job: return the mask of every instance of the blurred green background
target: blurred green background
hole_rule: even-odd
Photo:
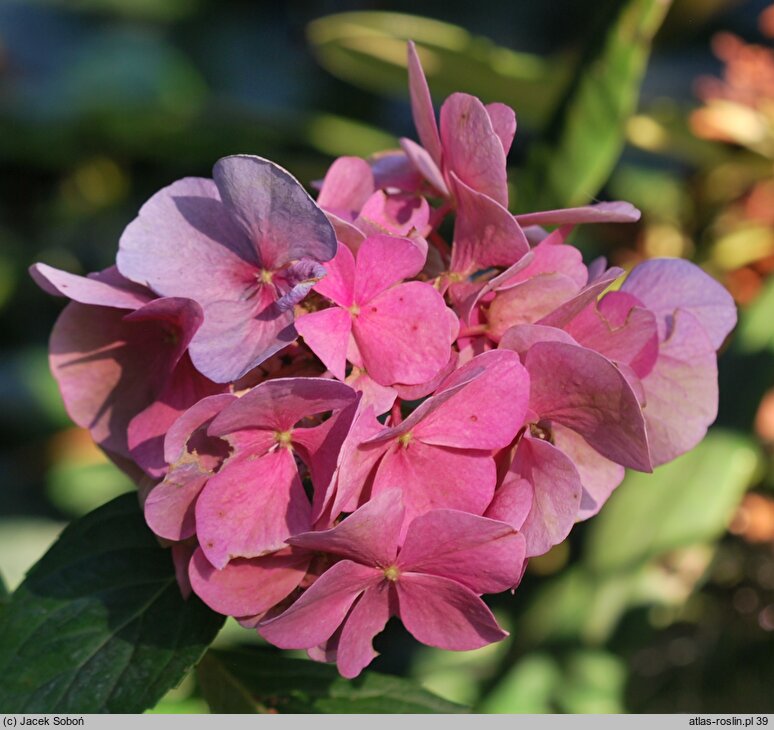
[[[589,6],[576,0],[510,3],[462,0],[395,2],[232,2],[209,0],[0,0],[0,573],[11,590],[68,521],[132,487],[68,420],[48,369],[45,342],[62,303],[36,290],[25,269],[38,260],[81,274],[110,265],[122,230],[153,191],[184,175],[208,175],[214,160],[228,153],[252,153],[274,159],[307,183],[320,178],[337,154],[369,155],[414,134],[406,96],[405,38],[419,43],[436,103],[457,89],[514,106],[520,122],[510,159],[513,211],[615,198],[630,200],[644,211],[637,226],[589,226],[574,238],[589,259],[600,254],[625,267],[652,256],[683,256],[698,262],[730,288],[740,307],[740,323],[720,359],[721,407],[717,423],[701,447],[652,475],[630,475],[595,520],[579,525],[568,540],[532,563],[517,594],[496,597],[491,604],[511,638],[481,651],[454,654],[420,647],[396,624],[378,639],[376,669],[415,678],[436,693],[486,712],[774,712],[774,78],[774,12],[761,0],[618,0]],[[160,703],[158,712],[207,711],[192,676]],[[218,641],[222,647],[250,637],[229,623]]]

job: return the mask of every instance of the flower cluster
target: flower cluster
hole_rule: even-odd
[[[588,266],[566,239],[574,224],[636,221],[639,212],[621,202],[513,216],[507,209],[506,157],[517,127],[513,110],[459,93],[446,99],[437,122],[417,53],[409,46],[409,76],[412,107],[419,140],[366,160],[347,156],[334,162],[321,184],[316,203],[286,171],[259,156],[232,156],[216,163],[212,179],[183,178],[147,201],[121,238],[116,266],[84,278],[37,264],[31,273],[44,290],[70,298],[51,338],[51,365],[69,412],[115,462],[139,480],[147,524],[172,549],[181,585],[223,614],[234,616],[280,648],[307,649],[314,659],[336,661],[343,676],[356,676],[374,658],[372,639],[394,615],[419,642],[448,649],[475,649],[506,635],[480,596],[516,588],[528,561],[565,539],[574,524],[595,514],[622,479],[625,466],[646,472],[695,446],[715,417],[717,401],[716,351],[736,321],[730,295],[697,267],[682,260],[649,260],[627,275],[599,259]],[[440,232],[449,215],[454,217],[450,244]]]

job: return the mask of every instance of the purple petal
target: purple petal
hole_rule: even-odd
[[[48,293],[57,296],[63,296],[83,304],[111,307],[134,310],[153,300],[153,293],[121,276],[114,267],[83,277],[59,270],[38,262],[29,268],[30,275],[41,288]]]
[[[259,259],[264,269],[275,270],[294,260],[308,258],[318,261],[327,261],[335,256],[337,244],[334,231],[324,214],[294,177],[273,162],[256,156],[236,155],[220,159],[213,168],[213,177],[224,204],[244,228],[257,250]]]
[[[732,297],[725,288],[698,267],[690,262],[678,259],[653,259],[637,266],[629,275],[622,286],[622,290],[639,298],[658,318],[660,336],[663,341],[671,330],[673,314],[678,308],[691,313],[706,331],[715,349],[718,349],[737,322],[736,309]]]

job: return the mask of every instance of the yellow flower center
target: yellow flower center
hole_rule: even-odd
[[[386,579],[393,582],[397,581],[400,575],[400,571],[396,565],[392,565],[382,570]]]
[[[398,437],[398,442],[406,449],[413,439],[412,433],[410,431]]]
[[[347,309],[353,317],[354,317],[358,316],[360,312],[360,308],[358,304],[354,304],[347,308]]]
[[[269,270],[261,269],[258,277],[261,282],[265,284],[270,284],[273,280],[273,274],[275,273]]]
[[[274,434],[274,438],[276,442],[282,447],[288,448],[292,448],[292,431],[286,431],[282,432],[276,431]]]

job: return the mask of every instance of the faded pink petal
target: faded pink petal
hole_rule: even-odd
[[[528,557],[544,554],[567,537],[575,521],[581,503],[582,487],[578,472],[570,459],[557,448],[546,441],[525,436],[519,443],[511,470],[529,483],[533,491],[531,509],[520,529],[525,538]]]
[[[449,197],[449,191],[442,174],[439,168],[425,148],[421,147],[411,140],[406,138],[401,138],[400,143],[403,150],[414,167],[431,186],[443,197]]]
[[[429,574],[448,578],[464,585],[476,593],[497,593],[509,589],[518,582],[525,556],[524,538],[515,531],[511,525],[460,511],[439,509],[417,517],[410,524],[397,563],[398,568],[405,572]]]
[[[144,508],[145,519],[148,525],[155,534],[169,540],[184,540],[196,534],[195,506],[196,499],[212,474],[202,469],[197,462],[191,461],[172,468],[163,480],[151,490],[145,501]]]
[[[337,648],[336,660],[339,671],[345,678],[355,678],[377,655],[372,646],[373,638],[383,630],[391,615],[390,594],[393,590],[387,581],[383,581],[368,588],[356,603],[344,622]]]
[[[29,268],[29,273],[41,289],[55,296],[64,296],[74,301],[84,304],[134,310],[149,302],[154,297],[152,292],[122,277],[114,266],[97,273],[92,273],[85,277],[62,271],[41,263],[37,263]]]
[[[285,649],[307,649],[321,645],[330,638],[342,622],[353,603],[362,592],[384,579],[382,571],[346,560],[337,563],[323,573],[301,597],[279,616],[263,623],[259,629],[260,635],[275,646]]]
[[[400,488],[387,490],[375,496],[333,528],[325,531],[315,531],[297,535],[288,539],[289,544],[307,550],[335,554],[351,560],[370,565],[387,567],[395,561],[399,537],[404,515],[404,511]]]
[[[353,221],[366,201],[374,193],[374,180],[370,165],[363,159],[356,157],[340,157],[334,161],[327,172],[317,199],[318,205],[324,209],[334,213],[349,221]]]
[[[674,315],[670,335],[661,343],[658,361],[652,370],[642,381],[646,398],[644,411],[653,464],[657,466],[671,460],[688,451],[700,442],[717,415],[718,399],[717,368],[714,346],[700,320],[689,310],[678,309]]]
[[[530,375],[531,392],[530,406],[541,418],[560,423],[577,432],[602,455],[620,464],[643,471],[651,471],[651,465],[644,419],[636,396],[622,374],[606,358],[588,349],[558,342],[542,342],[532,346],[526,356],[525,365]]]
[[[692,314],[706,331],[714,348],[718,349],[737,322],[736,309],[732,298],[726,289],[696,265],[682,259],[654,259],[639,264],[629,275],[622,286],[622,290],[636,296],[658,319],[660,339],[666,339],[673,325],[672,319],[675,311],[681,309]]]
[[[228,393],[224,393],[203,398],[186,410],[168,429],[164,442],[164,456],[167,463],[173,464],[190,451],[189,442],[193,434],[210,423],[212,419],[228,405],[237,399],[235,395]],[[202,452],[202,443],[198,440],[195,444],[197,458],[204,456]],[[213,468],[214,464],[208,464],[208,468]]]
[[[516,115],[512,108],[502,103],[495,102],[489,104],[485,107],[488,113],[494,130],[501,142],[504,151],[507,156],[513,142],[517,128]]]
[[[440,133],[443,150],[445,170],[449,173],[454,172],[462,181],[475,190],[488,196],[504,207],[508,205],[508,194],[506,172],[506,158],[502,143],[495,132],[488,112],[480,100],[467,94],[455,93],[448,97],[441,108],[440,117]]]
[[[536,212],[517,215],[516,219],[523,226],[529,226],[533,225],[546,226],[574,225],[588,223],[623,223],[636,222],[640,217],[640,211],[628,202],[622,201],[611,201],[580,207]]]
[[[419,641],[427,645],[443,649],[458,650],[469,650],[478,648],[505,638],[508,634],[500,628],[491,612],[481,599],[467,587],[447,578],[416,573],[404,573],[396,583],[401,620],[408,631]]]
[[[522,258],[529,250],[529,245],[519,225],[505,207],[491,198],[471,188],[451,173],[458,209],[454,232],[454,242],[450,268],[451,272],[468,273],[471,269],[475,270],[495,266],[510,266]]]
[[[216,569],[207,559],[202,549],[198,548],[193,555],[188,572],[194,592],[212,609],[223,614],[233,616],[252,616],[262,614],[287,597],[303,580],[311,558],[308,554],[286,550],[259,558],[233,560],[220,570]]]
[[[346,407],[354,402],[357,395],[348,385],[332,380],[299,377],[295,378],[280,378],[263,382],[224,409],[215,419],[209,429],[210,435],[221,436],[245,429],[262,429],[282,432],[289,431],[302,418]]]
[[[366,201],[361,210],[356,222],[359,227],[370,235],[387,233],[394,236],[427,235],[431,230],[429,225],[430,209],[426,199],[418,195],[402,194],[387,194],[380,189]]]
[[[579,344],[564,330],[542,325],[530,324],[512,326],[504,332],[497,348],[512,350],[518,353],[522,360],[531,347],[538,342],[561,342],[573,345]]]
[[[231,559],[257,557],[282,548],[289,536],[308,530],[311,524],[311,506],[303,489],[292,454],[287,448],[281,448],[257,458],[245,457],[229,461],[210,479],[197,500],[195,513],[198,539],[208,560],[217,568],[223,568]]]
[[[416,130],[422,145],[436,165],[440,166],[442,157],[441,144],[430,92],[414,42],[408,41],[408,68],[409,88],[413,118]]]

